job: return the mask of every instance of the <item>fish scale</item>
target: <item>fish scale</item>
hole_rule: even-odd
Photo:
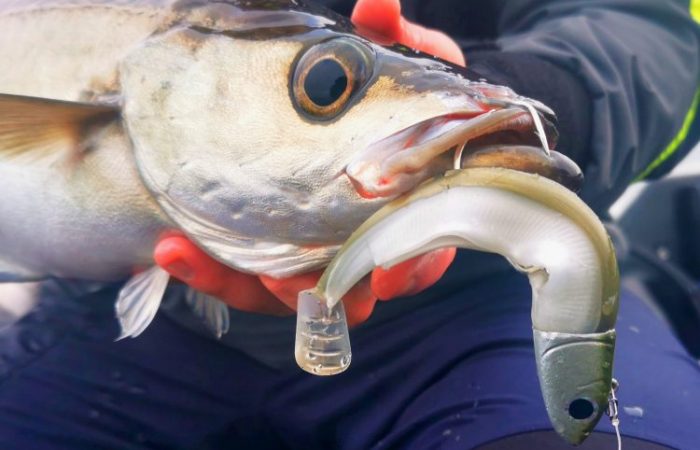
[[[115,88],[117,66],[122,58],[156,30],[169,14],[167,7],[172,1],[148,1],[66,0],[62,1],[0,1],[0,91],[4,93],[73,101],[83,100],[93,92],[100,93]]]

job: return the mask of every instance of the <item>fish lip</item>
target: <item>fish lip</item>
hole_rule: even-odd
[[[529,132],[530,141],[547,143],[546,154],[553,148],[556,141],[555,115],[549,108],[539,102],[528,99],[505,100],[484,98],[479,100],[485,108],[479,111],[470,110],[454,111],[418,122],[369,145],[345,167],[345,174],[361,197],[371,199],[397,196],[412,189],[425,180],[453,168],[459,168],[460,149],[485,137],[499,133],[510,132],[522,133],[524,141]],[[532,110],[536,111],[545,127],[545,134],[553,138],[539,138],[535,130],[536,124]],[[459,152],[453,159],[446,154],[454,147]],[[522,146],[523,142],[498,144]]]

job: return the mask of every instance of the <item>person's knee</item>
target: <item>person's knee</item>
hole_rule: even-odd
[[[533,449],[544,450],[559,450],[563,448],[563,444],[560,436],[552,430],[538,431],[523,433],[502,438],[484,445],[479,446],[476,450],[529,450]],[[588,437],[586,441],[577,448],[581,450],[592,449],[617,448],[617,438],[614,434],[598,433],[593,433]],[[669,450],[672,448],[650,442],[623,436],[623,448],[638,450]],[[452,447],[440,447],[445,449],[460,448],[456,446]]]

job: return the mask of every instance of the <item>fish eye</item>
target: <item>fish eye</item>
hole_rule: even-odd
[[[370,49],[359,41],[348,38],[339,38],[317,44],[306,51],[299,60],[294,71],[292,83],[292,92],[295,103],[301,110],[318,120],[330,120],[344,111],[358,92],[364,87],[371,76],[373,56]]]

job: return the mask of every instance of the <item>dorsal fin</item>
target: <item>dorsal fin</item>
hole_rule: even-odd
[[[121,116],[119,108],[109,105],[69,102],[49,99],[0,94],[0,159],[17,158],[32,160],[50,158],[54,160],[64,157],[72,159],[89,148],[89,137],[91,133],[116,120]]]

